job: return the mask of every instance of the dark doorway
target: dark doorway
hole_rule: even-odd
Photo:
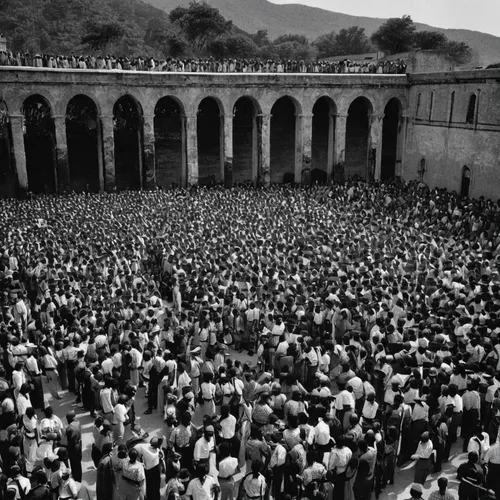
[[[99,171],[98,148],[99,135],[97,107],[92,99],[84,95],[77,95],[69,101],[66,112],[66,130],[70,183],[71,190],[78,192],[99,192]]]
[[[185,164],[185,153],[183,150],[183,125],[181,105],[172,97],[162,97],[156,105],[154,121],[155,143],[156,171],[156,181],[158,186],[167,189],[184,185],[183,178],[183,172],[186,168]]]
[[[276,101],[271,110],[271,129],[270,138],[271,142],[270,165],[270,179],[271,183],[293,183],[295,176],[295,156],[296,134],[296,107],[294,101],[289,97],[282,97]]]
[[[471,174],[471,170],[466,166],[464,166],[462,172],[461,189],[460,193],[462,197],[468,198],[470,196]]]
[[[197,123],[199,185],[208,186],[220,183],[222,179],[221,152],[221,128],[220,107],[214,98],[205,98],[201,102],[198,108]]]
[[[353,177],[357,177],[363,179],[368,179],[368,151],[369,129],[369,115],[371,111],[371,106],[368,100],[363,97],[359,97],[352,102],[349,108],[346,129],[345,171],[346,178]]]
[[[50,105],[46,99],[39,95],[34,95],[27,98],[24,102],[22,109],[25,127],[24,139],[29,191],[39,194],[44,193],[48,194],[56,192],[57,188],[55,143],[55,128]]]
[[[254,181],[254,167],[257,157],[257,139],[256,135],[257,131],[256,117],[257,113],[256,108],[252,100],[247,97],[242,97],[234,104],[233,133],[233,185]]]
[[[327,178],[327,172],[332,170],[334,164],[328,164],[333,162],[333,153],[334,123],[333,116],[335,112],[335,106],[332,100],[325,96],[317,100],[313,107],[312,136],[312,163],[311,180],[313,183],[318,182],[324,182]]]
[[[401,112],[401,107],[399,101],[393,97],[386,105],[384,113],[382,137],[381,181],[383,182],[388,181],[394,178],[396,173],[397,152],[398,148],[399,125]]]
[[[17,181],[15,168],[15,164],[13,156],[12,137],[10,121],[7,107],[4,101],[0,100],[0,197],[13,197],[16,193]]]
[[[142,186],[142,110],[140,105],[132,96],[122,96],[115,104],[113,109],[114,125],[115,178],[116,187],[118,190],[133,189],[140,189]]]

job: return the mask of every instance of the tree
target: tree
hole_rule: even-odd
[[[381,25],[378,30],[373,33],[370,40],[381,50],[389,54],[394,54],[407,51],[413,47],[414,35],[416,28],[410,16],[404,16],[401,18],[391,18]]]
[[[205,2],[200,3],[192,1],[187,8],[183,7],[177,7],[170,12],[169,18],[171,22],[178,25],[188,41],[192,46],[195,53],[200,54],[205,50],[209,42],[219,36],[230,32],[232,27],[232,22],[225,19],[216,8],[212,7]]]
[[[81,43],[90,45],[91,50],[103,50],[109,43],[117,41],[125,35],[125,28],[117,22],[101,23],[94,21],[89,21],[84,25],[86,32],[81,39]]]
[[[260,29],[262,30],[258,30],[256,34],[250,35],[251,38],[258,47],[262,47],[270,44],[270,41],[268,37],[268,31],[265,29]]]
[[[338,55],[361,54],[371,51],[371,46],[369,40],[365,32],[365,29],[358,26],[352,26],[346,29],[341,29],[336,38],[336,48]]]
[[[319,57],[330,57],[338,55],[337,50],[336,39],[337,35],[335,31],[319,36],[312,44],[317,48]]]
[[[457,65],[462,65],[467,63],[471,61],[472,57],[472,51],[471,47],[464,42],[460,42],[448,40],[444,45],[443,49],[448,55],[455,63]]]
[[[308,39],[304,35],[296,34],[288,34],[286,35],[282,35],[276,38],[273,43],[277,45],[287,42],[297,43],[303,45],[308,45],[309,43]]]
[[[447,41],[447,37],[442,33],[434,31],[421,31],[414,34],[414,46],[423,50],[434,50],[439,48],[443,46]]]
[[[214,57],[223,58],[250,58],[256,55],[258,48],[252,39],[244,35],[239,34],[237,35],[226,35],[215,40],[208,45],[208,50]]]

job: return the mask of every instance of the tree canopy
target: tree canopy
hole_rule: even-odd
[[[371,41],[381,50],[389,54],[394,54],[408,51],[413,47],[414,35],[416,27],[411,17],[406,15],[401,18],[390,18],[375,31],[371,36]]]
[[[313,44],[317,49],[320,57],[327,57],[354,54],[363,54],[371,51],[372,47],[364,29],[358,26],[352,26],[348,28],[340,30],[338,34],[333,31],[317,38]]]

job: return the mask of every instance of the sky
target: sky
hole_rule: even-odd
[[[385,18],[392,17],[400,17],[406,14],[410,15],[415,22],[423,23],[442,28],[455,28],[475,30],[500,36],[500,0],[347,0],[269,0],[277,4],[295,3],[308,5],[346,14],[359,16]]]

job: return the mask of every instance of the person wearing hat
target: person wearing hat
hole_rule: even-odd
[[[478,500],[479,496],[479,492],[478,488],[483,484],[484,478],[484,474],[482,469],[478,464],[479,457],[477,452],[472,451],[468,453],[468,461],[460,465],[457,470],[457,478],[460,482],[458,491],[460,500]]]
[[[423,492],[423,488],[421,484],[417,483],[413,483],[410,488],[410,492],[411,498],[408,500],[419,500],[422,498]]]
[[[206,425],[203,430],[203,434],[196,442],[194,448],[193,459],[196,467],[203,466],[206,468],[206,472],[209,473],[213,459],[215,459],[215,451],[216,453],[214,435],[215,431],[213,425]]]

